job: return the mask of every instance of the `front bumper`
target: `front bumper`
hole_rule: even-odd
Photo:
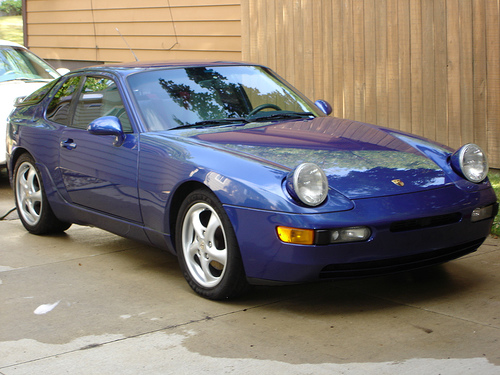
[[[453,186],[412,194],[357,200],[352,211],[305,215],[253,210],[239,207],[225,206],[237,236],[246,273],[251,282],[300,282],[324,279],[371,276],[442,263],[474,251],[480,246],[490,231],[493,217],[473,223],[470,216],[475,208],[496,204],[496,196],[491,188],[468,193]],[[369,226],[373,232],[371,238],[364,242],[318,245],[294,245],[281,242],[275,233],[278,225],[319,230],[360,225]],[[413,221],[417,225],[404,227]],[[434,223],[428,218],[437,218]],[[443,222],[442,218],[452,218]]]

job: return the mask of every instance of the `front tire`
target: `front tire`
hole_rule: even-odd
[[[70,227],[71,223],[63,222],[56,218],[48,202],[39,170],[38,170],[32,157],[28,154],[24,154],[19,157],[16,163],[14,171],[14,190],[16,206],[19,217],[23,225],[30,233],[39,234],[62,232]]]
[[[239,249],[232,225],[216,196],[211,192],[205,189],[200,189],[189,194],[182,204],[176,227],[176,248],[180,266],[186,279],[193,290],[200,295],[206,298],[216,300],[235,297],[243,293],[248,287]]]

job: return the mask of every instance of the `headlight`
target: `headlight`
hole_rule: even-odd
[[[474,144],[466,144],[454,153],[451,158],[452,167],[456,170],[455,171],[461,174],[468,180],[475,183],[480,183],[486,178],[489,170],[488,163],[486,155],[480,147]]]
[[[291,172],[287,177],[286,186],[288,191],[292,197],[309,206],[318,206],[324,202],[328,193],[328,183],[326,175],[320,167],[313,163],[302,163]]]

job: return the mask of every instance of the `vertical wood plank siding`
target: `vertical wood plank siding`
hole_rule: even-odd
[[[500,168],[500,0],[241,0],[242,14],[243,59],[264,64],[276,70],[312,99],[324,98],[332,104],[335,116],[370,122],[419,134],[456,148],[465,143],[474,142],[487,150],[491,167]]]
[[[116,62],[134,60],[134,57],[117,30],[121,33],[140,60],[175,59],[222,59],[241,60],[241,38],[240,5],[239,0],[142,0],[27,0],[27,44],[34,52],[47,59]]]

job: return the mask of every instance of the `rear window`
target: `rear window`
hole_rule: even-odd
[[[78,88],[80,81],[81,77],[76,75],[75,77],[71,77],[65,81],[55,94],[48,106],[46,114],[47,119],[60,124],[65,125],[69,125],[70,113],[71,106],[73,95]]]
[[[26,97],[22,100],[16,103],[16,107],[24,106],[29,105],[33,105],[39,103],[56,84],[59,80],[56,79],[43,86]]]

